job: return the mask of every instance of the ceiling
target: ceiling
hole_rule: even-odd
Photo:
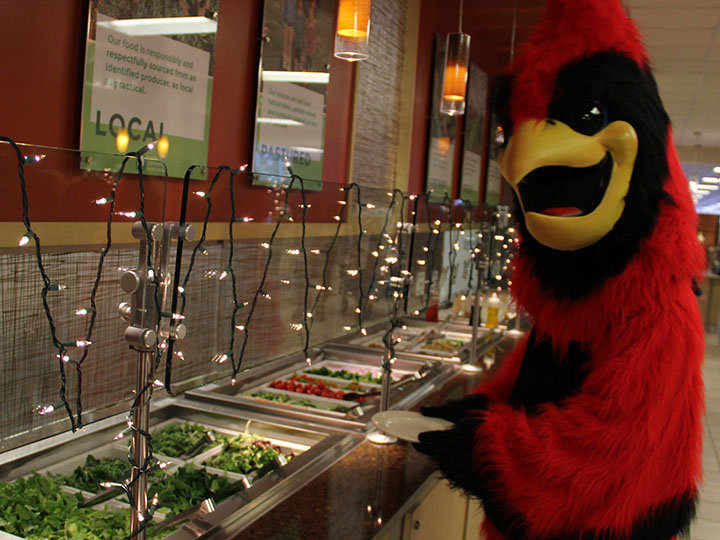
[[[675,140],[688,178],[698,181],[702,189],[713,190],[698,192],[695,185],[691,184],[699,212],[720,214],[720,190],[717,183],[707,185],[714,180],[703,181],[704,176],[720,177],[720,169],[712,170],[720,164],[720,0],[620,0],[639,26],[664,104],[670,116]],[[496,0],[474,0],[464,3],[463,30],[472,35],[471,57],[491,74],[498,73],[509,61],[512,53],[523,41],[542,15],[546,0],[514,0],[500,3]],[[444,0],[450,13],[460,7],[460,0],[454,6],[452,0]]]
[[[720,147],[720,0],[624,0],[631,16],[636,20],[642,32],[664,103],[673,123],[676,144],[686,146]]]
[[[640,27],[660,89],[661,95],[673,123],[676,145],[687,146],[720,147],[720,0],[621,0]],[[509,61],[513,42],[513,26],[515,29],[515,48],[525,39],[529,31],[540,18],[544,10],[545,0],[516,0],[505,2],[494,0],[473,0],[464,2],[463,29],[472,36],[473,50],[484,51],[482,64],[491,74],[496,73]]]

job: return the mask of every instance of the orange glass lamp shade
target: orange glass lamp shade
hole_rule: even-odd
[[[334,56],[349,61],[357,61],[366,59],[369,55],[369,47],[371,0],[339,0],[336,35],[335,40]]]
[[[462,115],[465,111],[466,94],[470,46],[470,35],[457,32],[448,34],[446,45],[446,56],[440,112],[449,115]]]

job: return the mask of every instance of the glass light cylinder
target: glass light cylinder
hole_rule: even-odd
[[[337,26],[335,38],[334,57],[350,61],[356,61],[368,59],[369,53],[370,17],[372,0],[339,0]]]
[[[443,89],[440,109],[440,113],[451,115],[461,115],[465,113],[466,94],[470,46],[470,35],[460,32],[447,34]]]

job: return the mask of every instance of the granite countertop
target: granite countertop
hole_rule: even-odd
[[[401,441],[391,445],[379,445],[366,440],[323,473],[276,506],[234,537],[238,540],[337,540],[371,540],[435,470],[434,461],[414,449],[410,443]],[[439,404],[451,399],[460,398],[491,372],[493,368],[476,376],[459,373],[426,399],[423,404]],[[515,344],[515,339],[507,338],[496,347],[496,367],[502,358]]]

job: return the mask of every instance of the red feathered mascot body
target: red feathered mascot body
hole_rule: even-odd
[[[513,277],[514,294],[535,320],[532,332],[507,359],[498,374],[462,401],[422,410],[425,414],[447,418],[457,423],[450,431],[422,433],[417,449],[436,458],[448,480],[481,499],[486,513],[485,532],[490,540],[669,540],[686,531],[694,514],[700,471],[703,401],[701,367],[704,335],[691,283],[704,267],[704,255],[695,235],[695,216],[687,184],[674,149],[669,124],[635,27],[616,0],[549,0],[545,15],[496,91],[495,104],[506,140],[498,163],[516,193],[522,216],[522,239]]]

